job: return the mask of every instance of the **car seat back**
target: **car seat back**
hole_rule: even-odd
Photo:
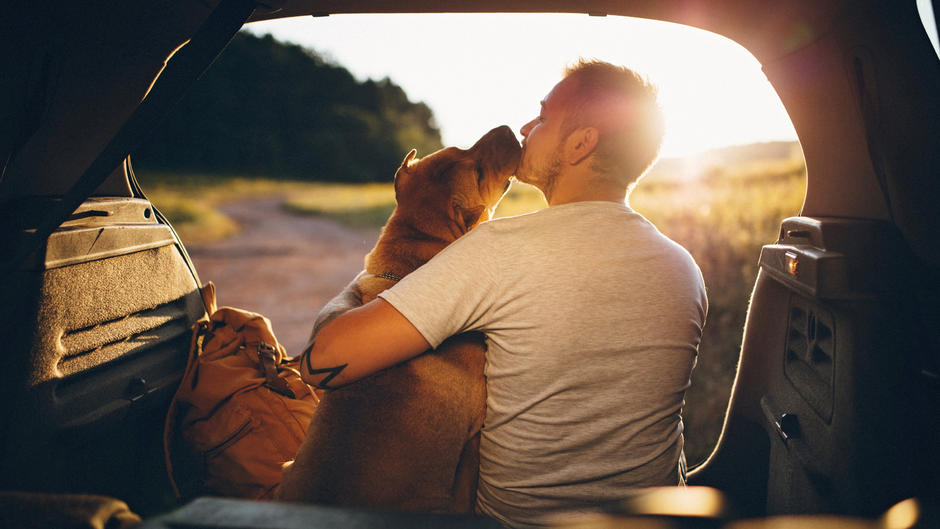
[[[936,303],[923,302],[937,291],[929,273],[909,251],[898,229],[889,222],[857,219],[796,217],[784,220],[778,242],[764,247],[760,259],[760,274],[753,294],[732,405],[723,435],[736,438],[735,445],[721,446],[692,483],[711,484],[732,492],[746,484],[753,490],[733,492],[731,497],[762,501],[768,514],[829,513],[876,516],[899,501],[936,490],[937,410],[937,344],[930,342],[937,315]],[[740,455],[748,452],[754,464],[743,474]],[[750,446],[743,448],[736,433],[747,432]],[[737,471],[722,463],[737,460]]]
[[[128,197],[100,197],[89,199],[49,237],[44,249],[21,267],[5,321],[10,324],[7,336],[8,369],[2,374],[6,406],[4,411],[0,489],[107,494],[126,500],[138,512],[147,513],[149,504],[172,496],[163,466],[161,439],[165,413],[185,367],[191,324],[205,313],[197,281],[170,227],[160,221],[148,200]],[[41,212],[41,198],[31,208]]]

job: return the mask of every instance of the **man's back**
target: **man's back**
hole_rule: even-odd
[[[487,335],[487,414],[481,445],[480,511],[514,524],[535,521],[545,512],[621,498],[626,490],[635,486],[674,485],[680,481],[677,466],[682,447],[680,414],[705,316],[705,294],[700,273],[688,253],[660,234],[650,223],[624,205],[612,202],[576,202],[548,208],[533,214],[490,222],[476,229],[382,296],[406,316],[433,346],[454,333],[479,329]]]

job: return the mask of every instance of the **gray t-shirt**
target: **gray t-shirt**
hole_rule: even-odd
[[[531,214],[486,222],[447,247],[444,251],[380,296],[402,313],[435,348],[449,336],[474,329],[486,334],[487,412],[482,436],[478,510],[511,526],[528,527],[544,522],[546,513],[575,510],[624,497],[631,487],[677,485],[683,478],[678,470],[683,446],[681,413],[705,319],[707,302],[701,273],[689,254],[625,204],[609,202],[576,202],[547,208]]]

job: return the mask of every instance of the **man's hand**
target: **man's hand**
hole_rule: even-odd
[[[302,354],[301,365],[301,376],[306,383],[324,389],[333,389],[414,357],[429,349],[430,345],[416,328],[390,304],[383,299],[378,298],[362,306],[341,313],[333,312],[326,316],[325,321],[319,321],[312,340]]]

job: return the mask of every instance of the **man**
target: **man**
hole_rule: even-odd
[[[657,158],[664,129],[654,89],[632,71],[601,62],[580,62],[543,100],[540,115],[521,129],[523,150],[516,177],[541,189],[550,206],[536,213],[486,222],[447,247],[438,256],[369,303],[340,315],[319,330],[304,379],[313,384],[342,385],[419,354],[455,334],[471,330],[484,332],[487,342],[487,413],[480,445],[481,458],[477,510],[513,527],[539,526],[547,512],[576,510],[623,497],[631,488],[685,483],[681,410],[695,360],[707,306],[702,276],[689,254],[625,204],[629,191]]]

